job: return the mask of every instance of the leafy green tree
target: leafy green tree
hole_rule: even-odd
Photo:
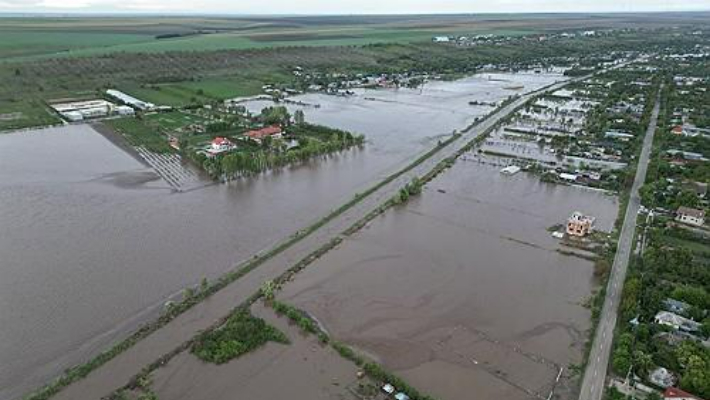
[[[305,122],[305,115],[303,111],[299,109],[300,110],[296,110],[294,114],[294,121],[296,125],[303,125]]]

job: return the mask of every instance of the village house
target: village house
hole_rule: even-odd
[[[250,138],[260,144],[264,138],[269,137],[276,139],[281,139],[283,136],[283,132],[280,126],[275,125],[271,126],[265,127],[261,129],[249,131],[244,134],[245,136]]]
[[[670,387],[665,390],[663,397],[664,400],[702,400],[702,399],[689,393],[677,388]]]
[[[583,215],[581,212],[574,212],[567,222],[566,233],[571,236],[583,237],[592,232],[595,218]]]
[[[679,330],[687,332],[697,332],[701,329],[701,324],[697,322],[668,311],[659,311],[654,318],[654,322],[657,324],[671,327],[675,330]]]
[[[687,207],[679,207],[676,213],[676,221],[687,224],[695,226],[703,226],[705,219],[705,212],[702,210],[695,209]]]
[[[214,156],[226,152],[231,151],[237,147],[228,139],[223,137],[216,137],[211,143],[208,149],[206,150],[208,154]]]

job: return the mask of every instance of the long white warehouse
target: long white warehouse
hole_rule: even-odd
[[[143,101],[136,98],[120,91],[113,89],[106,90],[106,94],[120,101],[125,104],[133,107],[139,110],[151,110],[155,108],[155,104]]]

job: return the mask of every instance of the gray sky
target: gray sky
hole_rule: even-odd
[[[98,12],[205,13],[258,14],[402,14],[427,13],[550,12],[591,12],[680,11],[710,10],[710,0],[492,0],[486,1],[474,0],[280,0],[32,0],[0,0],[0,12]]]

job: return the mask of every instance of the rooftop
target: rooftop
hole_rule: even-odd
[[[689,393],[677,388],[670,387],[665,390],[663,395],[664,399],[691,399],[702,400],[702,399]]]
[[[702,219],[705,217],[705,211],[691,208],[687,207],[679,207],[677,211],[678,214],[690,216],[695,218]]]

